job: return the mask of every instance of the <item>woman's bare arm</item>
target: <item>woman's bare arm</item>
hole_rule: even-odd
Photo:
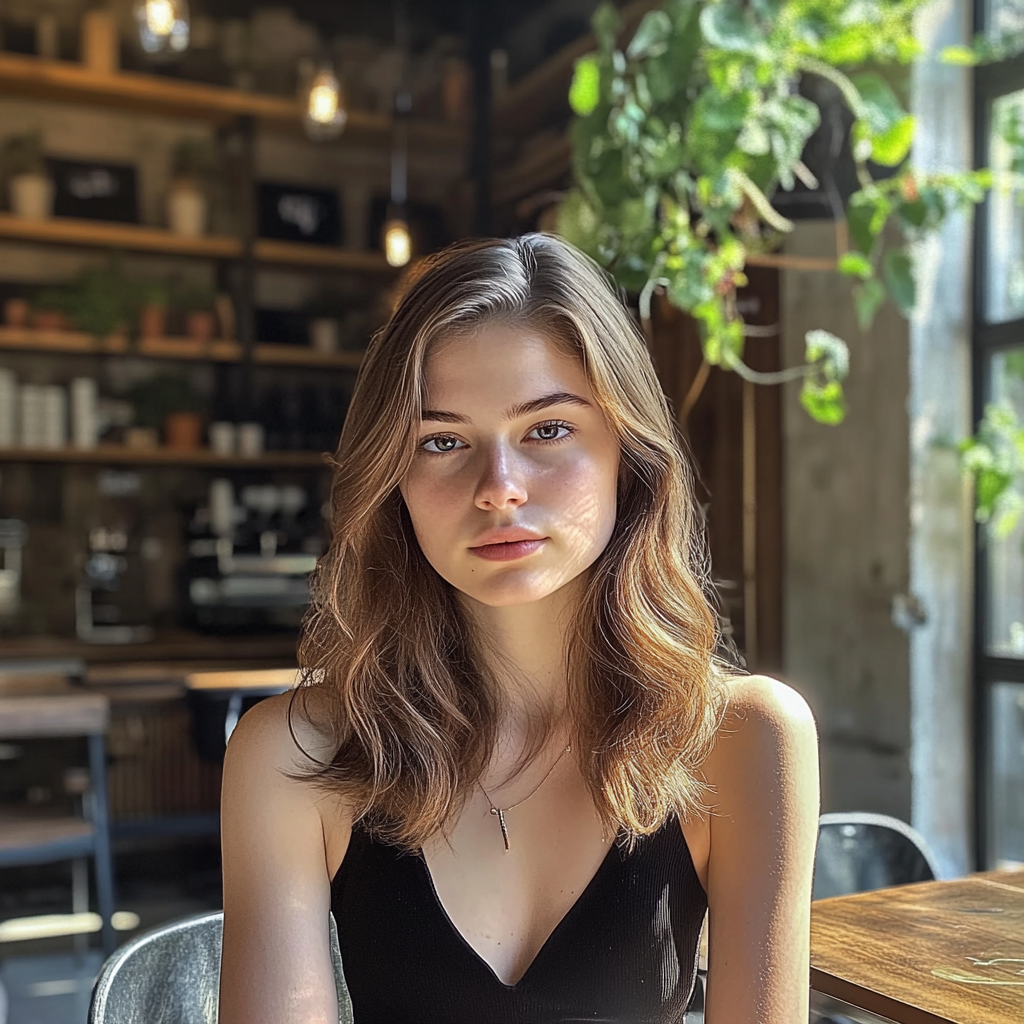
[[[799,1024],[808,1020],[810,898],[819,809],[817,742],[813,716],[801,696],[780,682],[763,677],[747,677],[733,682],[729,710],[714,751],[705,764],[705,775],[712,786],[708,880],[709,915],[707,1024]]]
[[[321,810],[323,803],[307,785],[289,780],[279,770],[298,768],[300,756],[287,728],[288,693],[260,702],[242,717],[231,737],[224,763],[221,822],[224,893],[224,926],[220,992],[220,1024],[337,1024],[338,1009],[329,944],[330,881],[325,853],[325,837]],[[292,720],[303,746],[322,759],[309,730],[302,728],[297,708]]]

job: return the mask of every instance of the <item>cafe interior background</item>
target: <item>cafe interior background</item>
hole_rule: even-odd
[[[0,537],[0,698],[85,693],[108,698],[100,765],[66,723],[29,738],[0,738],[0,978],[25,1021],[84,1021],[89,985],[102,958],[92,857],[18,861],[18,843],[81,838],[81,814],[96,816],[95,772],[105,773],[118,943],[168,920],[220,905],[217,808],[225,732],[264,693],[288,686],[310,570],[328,540],[329,464],[364,349],[415,259],[461,237],[555,229],[559,204],[573,181],[568,92],[576,60],[593,49],[593,0],[359,2],[226,0],[4,0],[0,5]],[[698,462],[723,617],[749,669],[783,677],[810,701],[820,729],[823,811],[879,811],[911,823],[927,838],[943,876],[1024,863],[1024,532],[997,535],[974,522],[974,496],[957,448],[995,397],[1024,407],[1019,365],[1024,297],[1024,217],[1005,197],[951,218],[917,251],[918,306],[909,320],[887,302],[868,331],[859,326],[849,278],[835,272],[840,225],[822,185],[811,178],[772,198],[794,225],[775,259],[748,266],[737,306],[750,326],[746,362],[764,373],[802,362],[806,331],[822,327],[850,343],[844,422],[818,424],[800,407],[800,382],[760,387],[703,362],[695,322],[656,296],[647,334],[658,371]],[[913,149],[920,166],[982,167],[991,156],[992,106],[1024,113],[1024,67],[1016,57],[991,75],[939,63],[905,69],[899,88],[918,124]],[[1024,26],[1020,3],[953,1],[918,19],[925,47],[967,42],[975,30]],[[841,182],[848,156],[828,116],[803,155],[809,170]],[[626,37],[655,2],[621,4]]]

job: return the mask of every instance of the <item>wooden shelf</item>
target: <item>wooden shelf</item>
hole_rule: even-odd
[[[31,220],[0,212],[0,238],[39,243],[95,247],[209,258],[238,258],[241,254],[241,243],[234,238],[219,236],[188,237],[175,234],[167,230],[148,226],[67,218],[53,218],[45,220]]]
[[[153,640],[134,644],[105,644],[87,643],[73,637],[49,635],[0,636],[0,661],[69,658],[81,659],[88,664],[86,686],[109,687],[105,693],[134,681],[149,685],[174,682],[179,692],[184,692],[184,672],[208,668],[282,667],[295,665],[296,634],[261,632],[237,635],[204,634],[184,629],[158,629]],[[133,665],[141,667],[137,674]]]
[[[136,449],[115,445],[102,445],[94,449],[46,449],[0,448],[0,463],[23,462],[138,465],[164,466],[168,465],[199,466],[214,468],[325,468],[324,454],[317,452],[300,451],[294,452],[268,452],[258,457],[222,456],[207,449],[179,450],[164,447],[153,449]]]
[[[135,72],[99,74],[76,62],[47,60],[35,57],[4,53],[0,57],[0,93],[163,116],[203,120],[223,125],[242,117],[253,117],[263,126],[295,133],[301,132],[301,106],[296,99],[245,91]],[[354,110],[349,112],[346,128],[339,140],[343,145],[354,138],[379,144],[391,142],[392,121],[389,116]],[[409,125],[409,140],[414,146],[444,148],[463,144],[466,133],[464,126],[437,122],[412,121]]]
[[[525,149],[517,161],[507,169],[497,171],[494,176],[492,200],[495,204],[510,203],[532,194],[546,187],[554,187],[562,176],[570,170],[572,155],[569,139],[563,131]]]
[[[388,265],[382,253],[371,251],[364,252],[332,247],[266,239],[258,239],[254,246],[255,258],[262,263],[283,266],[308,267],[388,274],[396,274],[396,270]]]
[[[493,108],[495,133],[523,138],[558,120],[564,121],[570,114],[568,95],[576,60],[598,47],[593,34],[588,34],[570,43],[522,78],[514,83],[502,94],[496,98]],[[621,7],[622,37],[631,35],[644,15],[655,6],[655,0],[633,0]]]
[[[204,343],[188,338],[141,338],[134,349],[130,349],[127,338],[115,335],[101,340],[83,332],[42,330],[30,328],[0,327],[0,350],[86,355],[115,354],[129,354],[150,358],[189,361],[236,362],[242,361],[242,349],[237,341],[215,339]],[[364,357],[362,351],[345,351],[334,353],[323,353],[305,346],[260,343],[255,346],[254,360],[256,364],[333,369],[358,369]]]
[[[243,254],[240,240],[226,236],[183,237],[164,229],[140,225],[64,218],[32,220],[0,212],[0,238],[37,243],[105,248],[213,259],[237,259]],[[380,252],[347,250],[339,247],[316,245],[258,238],[255,243],[254,254],[258,262],[280,266],[342,270],[364,273],[396,274]]]

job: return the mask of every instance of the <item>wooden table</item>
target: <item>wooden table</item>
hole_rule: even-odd
[[[817,901],[812,906],[811,937],[811,988],[901,1024],[1006,1024],[1024,1021],[1024,871],[982,873],[951,881],[928,882]]]

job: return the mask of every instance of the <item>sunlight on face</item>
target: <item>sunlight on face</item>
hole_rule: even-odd
[[[446,340],[434,346],[425,363],[426,399],[416,455],[400,488],[424,556],[445,580],[469,597],[491,607],[522,604],[548,597],[590,567],[609,542],[615,519],[619,448],[578,361],[531,328],[492,324],[471,335]]]

